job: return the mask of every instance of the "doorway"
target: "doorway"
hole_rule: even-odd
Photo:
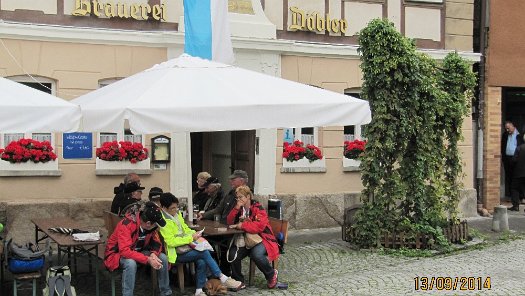
[[[504,124],[507,119],[513,122],[519,133],[523,136],[525,132],[525,88],[502,88],[502,109],[501,132],[503,135],[504,129]],[[501,165],[500,184],[501,198],[504,199],[505,197],[505,174],[502,166]]]
[[[228,180],[229,175],[236,169],[241,169],[246,171],[249,176],[249,184],[250,188],[254,188],[255,158],[255,142],[256,144],[255,130],[248,131],[206,132],[191,133],[191,148],[192,190],[195,192],[197,188],[195,180],[198,173],[202,171],[207,171],[213,176],[218,177],[225,193],[231,189]]]

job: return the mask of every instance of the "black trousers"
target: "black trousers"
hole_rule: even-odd
[[[512,182],[513,176],[514,164],[512,161],[512,156],[503,155],[502,158],[504,168],[505,178],[505,196],[507,197],[511,196],[511,192]]]
[[[521,192],[525,192],[525,177],[521,177],[523,178],[514,178],[512,179],[511,192],[511,198],[513,206],[514,207],[519,207],[520,202],[520,198]]]

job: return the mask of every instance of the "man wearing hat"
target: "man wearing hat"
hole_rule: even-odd
[[[140,201],[142,197],[142,191],[146,188],[139,185],[141,184],[136,182],[132,182],[125,185],[123,193],[119,195],[114,200],[111,207],[112,212],[121,216],[125,216],[125,209],[129,206]]]
[[[163,192],[163,190],[161,188],[157,187],[152,187],[149,192],[148,197],[149,201],[150,201],[154,203],[158,206],[160,207],[160,199],[159,201],[160,196]]]
[[[164,227],[166,223],[163,218],[159,207],[151,202],[147,202],[143,209],[136,213],[127,213],[123,220],[118,223],[113,233],[108,239],[106,246],[104,263],[108,270],[113,271],[120,267],[122,270],[122,292],[123,296],[132,296],[134,292],[135,278],[138,264],[149,265],[158,271],[158,282],[160,290],[160,295],[164,296],[173,294],[169,285],[168,261],[165,254],[161,253],[162,245],[156,226]]]
[[[243,170],[235,170],[232,175],[229,176],[230,186],[231,184],[231,189],[227,195],[221,200],[215,209],[205,212],[200,215],[200,219],[213,220],[215,214],[220,214],[220,223],[226,224],[226,219],[229,213],[236,204],[236,196],[235,192],[236,188],[243,185],[247,185],[248,181],[248,174]]]
[[[114,187],[114,193],[115,195],[112,202],[111,208],[111,212],[116,213],[114,214],[119,214],[118,207],[123,199],[124,199],[125,191],[125,187],[129,184],[134,182],[138,184],[140,186],[141,182],[140,177],[138,174],[131,172],[133,173],[128,173],[124,178],[123,182],[118,185],[120,186]]]

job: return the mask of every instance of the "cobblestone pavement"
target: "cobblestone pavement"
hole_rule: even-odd
[[[375,252],[357,251],[350,249],[348,244],[339,238],[339,233],[334,231],[330,239],[322,242],[291,242],[286,247],[286,252],[281,258],[279,266],[279,281],[289,283],[289,290],[268,290],[261,272],[257,270],[255,286],[239,292],[230,292],[228,295],[404,295],[525,295],[525,273],[523,269],[525,258],[524,239],[504,242],[477,250],[468,250],[449,255],[441,255],[428,258],[403,258],[379,254]],[[461,280],[454,291],[438,291],[437,288],[443,284],[443,280],[437,277],[451,277],[453,282],[456,277],[482,277],[482,285],[486,278],[490,276],[490,289],[483,287],[479,288],[477,280],[473,281],[476,291],[460,291]],[[79,296],[94,296],[94,278],[77,279],[76,285]],[[435,277],[432,291],[416,291],[414,277]],[[146,276],[137,283],[136,295],[152,295],[149,291],[151,284]],[[101,283],[101,295],[110,295],[109,279],[106,273]],[[183,294],[179,293],[178,288],[174,288],[175,295],[193,295],[194,287],[189,287]],[[11,295],[10,290],[4,290],[5,295]],[[120,280],[116,284],[120,293]],[[244,267],[248,265],[247,259]]]

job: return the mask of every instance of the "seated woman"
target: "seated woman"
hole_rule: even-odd
[[[276,287],[278,278],[278,272],[272,266],[270,262],[279,257],[279,252],[278,245],[269,222],[267,212],[260,203],[252,199],[253,195],[249,187],[244,185],[238,187],[236,190],[237,203],[227,217],[227,222],[231,228],[235,228],[243,230],[248,233],[259,234],[262,238],[262,242],[250,249],[243,247],[238,248],[232,245],[233,248],[237,248],[237,252],[236,256],[232,255],[230,251],[229,257],[235,257],[235,259],[228,258],[229,262],[231,259],[232,277],[244,283],[244,277],[242,273],[242,259],[248,256],[253,259],[257,267],[264,275],[267,281],[267,286],[270,290]]]
[[[196,290],[195,295],[206,295],[202,289],[206,282],[208,268],[213,276],[219,278],[222,283],[229,289],[238,290],[245,288],[244,284],[224,275],[219,268],[217,264],[212,257],[208,250],[198,251],[193,249],[178,255],[176,248],[182,246],[186,246],[199,238],[200,234],[189,228],[179,212],[178,208],[179,200],[170,192],[161,194],[160,201],[163,217],[166,222],[166,226],[162,227],[160,231],[164,241],[166,253],[168,258],[168,262],[172,263],[184,263],[195,262],[196,268]]]

